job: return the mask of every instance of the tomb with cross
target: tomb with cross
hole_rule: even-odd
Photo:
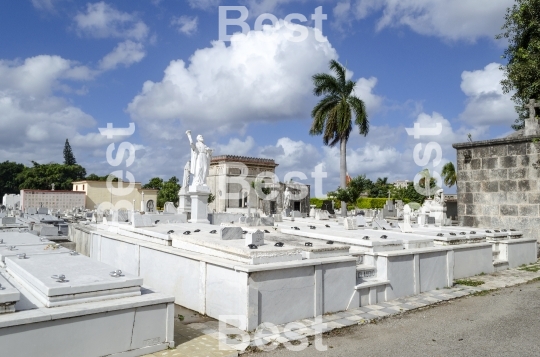
[[[537,118],[536,111],[537,113],[537,108],[540,108],[540,103],[537,103],[534,99],[530,99],[529,103],[527,106],[529,109],[529,118],[525,119],[525,127],[524,134],[525,136],[534,135],[538,135],[540,132],[540,126]]]

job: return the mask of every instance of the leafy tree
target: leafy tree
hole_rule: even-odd
[[[141,188],[148,189],[155,189],[159,190],[163,188],[164,180],[158,177],[153,177],[155,178],[150,179],[150,181]],[[159,207],[164,207],[162,206],[161,206]]]
[[[59,190],[72,190],[72,182],[82,180],[84,180],[86,176],[86,171],[81,165],[65,165],[56,163],[42,164],[32,161],[33,167],[28,167],[18,174],[16,178],[20,184],[20,189],[36,189],[47,190],[51,189],[51,184],[55,183],[55,188]]]
[[[388,193],[390,189],[393,185],[392,185],[388,183],[388,179],[389,178],[386,177],[382,178],[377,178],[377,180],[373,184],[370,190],[369,197],[376,198],[388,198]]]
[[[210,193],[207,201],[208,203],[209,204],[215,201],[216,196],[211,193]]]
[[[179,179],[175,176],[172,176],[168,181],[164,182],[158,194],[158,201],[157,203],[159,207],[164,207],[166,202],[172,202],[177,206],[179,199],[178,194],[181,187],[179,183]]]
[[[448,163],[444,165],[441,174],[443,178],[444,182],[446,186],[451,187],[456,184],[457,180],[457,177],[455,167],[453,163],[452,162],[448,162]]]
[[[406,202],[416,202],[422,204],[427,197],[420,193],[414,188],[414,184],[411,182],[405,187],[399,187],[391,186],[390,190],[392,198]]]
[[[346,188],[344,189],[340,187],[335,191],[327,193],[327,196],[337,199],[341,202],[345,202],[349,205],[355,204],[358,199],[362,193],[368,190],[372,185],[371,180],[367,179],[365,175],[360,175],[350,181]]]
[[[312,77],[313,81],[315,87],[313,91],[316,96],[323,98],[313,109],[311,114],[313,121],[310,131],[310,135],[323,135],[323,143],[331,147],[340,144],[340,176],[341,188],[346,188],[347,167],[346,162],[346,146],[353,128],[353,124],[358,126],[360,134],[366,136],[369,131],[369,123],[364,102],[354,94],[355,82],[351,80],[346,80],[346,69],[338,62],[332,59],[329,66],[334,75],[324,73],[316,74]],[[346,217],[347,211],[346,204],[341,204],[341,214]]]
[[[66,139],[66,140],[63,153],[64,157],[64,165],[76,165],[77,163],[73,153],[70,145],[68,139]]]
[[[17,176],[25,169],[25,165],[14,162],[6,161],[1,163],[0,164],[0,198],[7,194],[18,194],[20,191],[19,186],[20,182],[17,180]]]
[[[85,180],[90,181],[107,181],[107,179],[111,176],[113,177],[112,182],[117,182],[118,180],[118,178],[113,175],[110,175],[101,176],[94,174],[89,174],[85,179]]]
[[[504,32],[496,36],[497,39],[508,39],[509,45],[503,56],[507,61],[506,66],[501,66],[507,76],[501,83],[505,93],[516,91],[512,98],[516,104],[516,110],[519,116],[512,128],[518,130],[524,128],[524,120],[529,117],[529,112],[525,105],[532,99],[540,100],[540,0],[516,0],[515,4],[506,10],[505,23],[502,28]]]

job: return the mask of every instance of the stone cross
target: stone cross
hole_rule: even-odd
[[[55,189],[55,184],[53,183],[51,184],[52,190],[53,192]]]
[[[530,99],[529,103],[527,106],[529,109],[529,118],[525,120],[525,130],[524,135],[526,136],[539,134],[539,123],[537,119],[536,118],[536,108],[540,108],[540,103],[536,103],[535,99]]]

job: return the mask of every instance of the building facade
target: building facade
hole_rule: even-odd
[[[210,212],[241,212],[250,207],[254,209],[262,209],[261,199],[257,196],[255,188],[256,183],[267,183],[274,182],[275,168],[278,166],[273,159],[266,159],[236,156],[231,155],[215,156],[212,159],[209,171],[208,184],[215,199],[209,206]]]
[[[21,203],[21,209],[24,210],[30,208],[38,208],[42,207],[54,210],[64,210],[85,207],[86,196],[85,196],[84,192],[41,190],[24,189],[20,191]]]
[[[20,194],[5,194],[3,197],[2,201],[2,205],[10,209],[16,209],[20,208],[20,204],[21,198]]]
[[[153,212],[157,210],[157,200],[158,190],[150,189],[143,189],[140,182],[131,183],[127,182],[111,182],[109,188],[106,181],[89,181],[86,180],[82,181],[73,182],[73,192],[80,192],[85,194],[86,200],[85,208],[91,210],[98,209],[102,210],[109,209],[113,209],[117,210],[121,208],[131,210],[133,209],[148,212]]]

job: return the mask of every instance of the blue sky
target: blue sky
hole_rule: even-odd
[[[104,175],[121,168],[131,171],[137,180],[144,182],[155,175],[167,179],[174,174],[180,177],[189,152],[185,131],[191,129],[194,135],[203,134],[208,145],[215,149],[215,155],[226,154],[274,158],[279,165],[277,174],[282,180],[287,172],[296,171],[306,173],[305,183],[312,184],[311,173],[316,165],[323,164],[328,176],[324,181],[324,192],[339,185],[339,151],[323,146],[321,137],[309,137],[310,111],[317,99],[312,94],[311,75],[328,70],[328,62],[334,58],[346,65],[357,86],[355,92],[366,104],[371,125],[370,134],[365,138],[354,132],[348,146],[348,170],[350,175],[366,174],[370,178],[411,179],[423,168],[414,162],[414,146],[434,142],[441,146],[442,159],[437,166],[433,166],[434,153],[426,167],[439,172],[444,162],[456,160],[452,143],[467,141],[467,133],[477,140],[506,136],[516,116],[509,94],[503,94],[499,83],[503,76],[499,68],[506,43],[494,40],[503,22],[506,9],[514,3],[510,0],[344,0],[340,1],[268,0],[221,1],[217,0],[145,0],[88,2],[65,0],[23,0],[3,2],[0,8],[0,161],[13,160],[29,165],[31,160],[42,162],[61,162],[64,140],[69,139],[77,159],[91,173]],[[252,30],[259,14],[269,13],[281,20],[273,25],[266,21],[263,30],[235,35],[236,43],[219,40],[219,5],[247,7],[249,14],[248,24]],[[136,159],[130,167],[109,165],[106,158],[107,147],[113,143],[130,142],[136,149]],[[301,13],[309,19],[319,5],[328,18],[322,25],[326,42],[317,41],[314,21],[285,27],[283,20],[290,13]],[[132,121],[136,126],[135,135],[110,140],[99,134],[98,128],[112,122],[115,127],[126,127]],[[405,129],[415,123],[428,127],[443,124],[440,136],[417,139],[407,136]],[[291,28],[307,25],[309,36],[302,42],[290,42]]]

